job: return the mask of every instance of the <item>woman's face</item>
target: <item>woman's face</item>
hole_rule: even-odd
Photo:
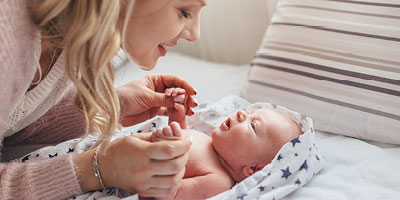
[[[199,25],[200,19],[200,11],[207,2],[209,0],[136,0],[135,4],[126,29],[125,49],[135,62],[145,70],[150,70],[154,68],[160,56],[165,56],[168,50],[168,47],[177,45],[179,39],[182,38],[192,42],[197,40],[200,35]],[[129,3],[125,2],[126,6]]]

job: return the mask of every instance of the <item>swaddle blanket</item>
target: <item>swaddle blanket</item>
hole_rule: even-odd
[[[251,104],[237,96],[229,96],[213,103],[202,102],[195,110],[195,114],[187,119],[187,124],[188,128],[195,129],[205,133],[210,134],[212,129],[220,125],[226,118],[240,109],[249,111],[259,108],[267,108],[274,109],[288,116],[298,123],[304,133],[283,146],[272,161],[272,162],[256,173],[236,185],[231,189],[216,196],[210,199],[279,199],[289,194],[309,181],[317,174],[322,167],[325,161],[318,151],[314,143],[314,133],[312,121],[311,119],[300,114],[276,105],[265,103],[259,103]],[[82,152],[93,145],[97,138],[93,136],[89,136],[81,140],[75,139],[64,142],[56,146],[46,147],[20,158],[22,162],[34,159],[42,159],[73,152]],[[132,127],[126,128],[116,134],[113,139],[137,133],[148,132],[167,125],[169,120],[165,117],[157,117]],[[89,199],[105,200],[116,199],[134,200],[139,198],[137,194],[131,196],[127,193],[117,189],[109,189],[105,191],[96,191],[87,193],[73,198],[78,200]]]
[[[249,111],[260,108],[267,108],[276,110],[288,116],[299,124],[302,129],[303,134],[287,143],[279,151],[271,162],[261,170],[236,185],[231,189],[210,199],[259,199],[272,200],[281,199],[303,185],[310,181],[312,177],[316,175],[324,165],[325,161],[318,151],[314,141],[314,131],[312,119],[301,115],[301,114],[291,111],[283,107],[267,103],[255,103],[247,107],[246,110]]]

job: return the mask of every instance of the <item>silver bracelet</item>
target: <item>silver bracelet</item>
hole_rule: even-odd
[[[106,191],[106,188],[102,180],[101,175],[99,170],[98,157],[98,148],[99,150],[98,146],[95,150],[94,154],[94,158],[93,165],[94,175],[98,178],[101,185],[104,191],[105,189]]]

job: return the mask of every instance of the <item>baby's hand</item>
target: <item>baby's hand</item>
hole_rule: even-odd
[[[184,100],[188,99],[186,97],[186,90],[182,88],[177,87],[175,88],[167,88],[165,91],[165,95],[168,96],[174,97],[174,102],[183,104],[183,103],[187,102]]]
[[[188,108],[187,107],[187,102],[188,98],[185,90],[181,88],[167,88],[164,93],[168,96],[174,97],[174,99],[175,103],[173,108],[168,108],[166,113],[164,114],[169,117],[169,121],[172,122],[172,121],[176,121],[180,124],[185,118],[186,113]]]
[[[177,122],[173,122],[169,124],[171,125],[165,127],[161,129],[158,129],[152,132],[151,140],[154,142],[165,140],[173,140],[182,139],[183,134],[182,130],[180,126]]]

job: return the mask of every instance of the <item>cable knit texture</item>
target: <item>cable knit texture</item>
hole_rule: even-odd
[[[9,144],[32,143],[52,143],[78,136],[82,133],[82,117],[74,106],[74,91],[64,95],[70,84],[65,75],[62,54],[57,60],[50,72],[42,82],[32,90],[26,93],[37,69],[40,56],[40,34],[31,19],[30,10],[31,0],[1,0],[0,5],[0,101],[0,140],[2,145],[5,136],[11,136],[4,140]],[[37,161],[0,163],[0,199],[64,199],[82,193],[73,164],[71,155],[67,155],[49,159]]]

